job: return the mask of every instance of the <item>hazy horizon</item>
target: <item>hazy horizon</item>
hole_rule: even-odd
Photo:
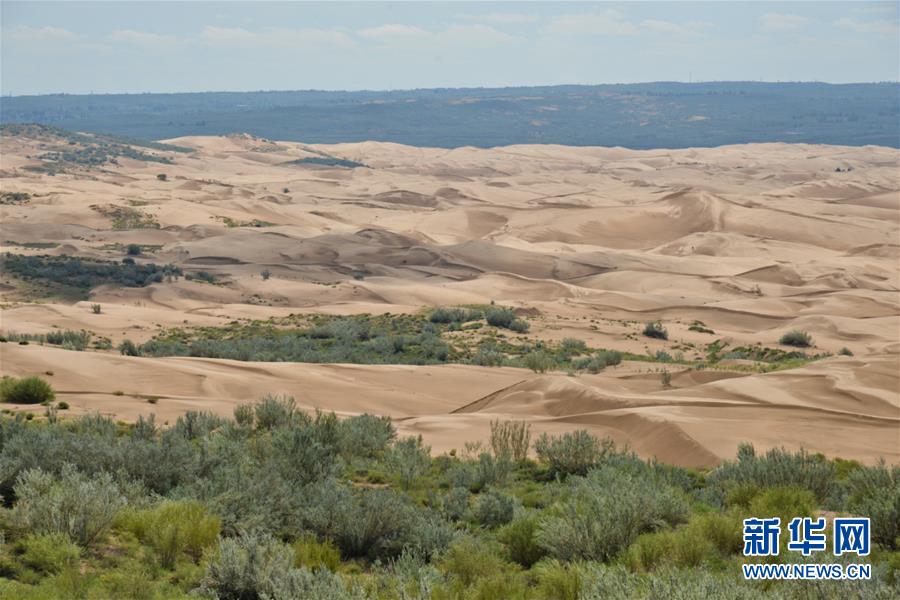
[[[893,2],[639,2],[635,3],[463,2],[307,2],[6,2],[2,2],[2,77],[0,91],[3,95],[184,93],[292,90],[373,91],[456,88],[489,88],[675,82],[896,82],[900,73],[898,7]]]
[[[33,96],[106,96],[174,95],[183,94],[231,94],[315,92],[328,93],[355,93],[359,92],[388,93],[396,93],[429,90],[487,90],[494,89],[501,90],[523,88],[593,87],[595,86],[677,84],[691,85],[697,84],[814,84],[837,86],[872,85],[900,85],[900,79],[895,80],[833,82],[814,80],[771,81],[767,80],[715,80],[691,81],[669,80],[629,82],[608,82],[572,83],[494,86],[460,86],[396,88],[373,88],[345,89],[330,88],[262,89],[249,90],[227,89],[216,90],[206,89],[188,90],[173,92],[151,90],[139,92],[91,92],[85,93],[51,92],[40,94],[4,94],[4,97],[18,98]]]

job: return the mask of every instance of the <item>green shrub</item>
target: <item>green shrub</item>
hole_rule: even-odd
[[[567,356],[577,356],[586,353],[588,349],[584,341],[573,338],[564,338],[559,345],[559,349],[561,353]]]
[[[478,522],[490,528],[494,528],[509,523],[513,518],[516,506],[516,502],[514,498],[497,490],[491,490],[487,492],[480,494],[476,506],[475,515]]]
[[[509,328],[512,323],[516,318],[514,311],[512,309],[504,307],[490,307],[485,313],[485,319],[489,325],[502,328]]]
[[[233,414],[234,420],[237,425],[241,427],[252,428],[255,420],[255,407],[251,404],[239,404],[234,407]]]
[[[816,498],[810,491],[794,486],[777,486],[763,490],[750,502],[750,514],[758,518],[764,518],[781,517],[781,524],[785,524],[795,517],[807,517],[811,516],[816,507]]]
[[[445,494],[441,497],[441,513],[447,519],[453,521],[458,521],[462,519],[468,510],[470,493],[468,487],[458,486],[452,488]]]
[[[614,451],[614,443],[608,438],[601,440],[584,430],[578,430],[573,432],[567,432],[559,436],[551,436],[546,433],[541,434],[535,443],[535,451],[539,459],[550,467],[551,474],[572,475],[584,475],[610,453]]]
[[[295,401],[294,397],[286,396],[283,397],[275,395],[267,394],[254,406],[256,425],[258,429],[265,430],[269,430],[288,425],[294,418],[297,413]]]
[[[694,516],[688,526],[700,532],[703,538],[709,541],[718,552],[724,556],[739,554],[743,546],[742,515],[736,512],[730,512],[722,513],[710,512]]]
[[[0,382],[0,399],[4,402],[19,404],[40,404],[52,401],[55,397],[53,390],[49,383],[39,377],[34,376],[18,379],[6,376]]]
[[[552,356],[545,352],[541,351],[533,351],[523,356],[523,363],[526,368],[530,369],[536,373],[544,373],[549,370],[552,370],[556,364]]]
[[[557,507],[552,515],[541,521],[538,533],[538,542],[552,557],[568,561],[582,559],[586,560],[607,561],[629,546],[642,533],[653,531],[667,524],[673,525],[686,521],[689,513],[687,503],[680,492],[664,484],[649,471],[639,474],[629,474],[610,467],[593,471],[586,477],[573,478],[570,496]]]
[[[77,565],[80,557],[80,548],[70,540],[67,535],[60,533],[47,533],[45,534],[31,534],[21,540],[20,545],[22,552],[22,562],[28,566],[48,574],[55,574]]]
[[[187,554],[195,563],[199,561],[205,549],[213,544],[218,537],[221,523],[219,518],[208,514],[206,508],[197,502],[183,501],[166,501],[151,509],[126,511],[116,520],[121,529],[132,532],[138,539],[152,547],[161,566],[171,570],[181,556]]]
[[[528,322],[522,319],[514,319],[507,327],[511,331],[522,334],[529,332],[530,326]]]
[[[438,566],[445,573],[457,579],[465,586],[470,586],[478,580],[503,571],[507,571],[514,568],[512,564],[505,562],[502,558],[502,551],[498,544],[468,536],[462,536],[452,543],[442,557]]]
[[[141,351],[135,343],[130,340],[125,339],[118,347],[120,354],[127,356],[141,356]]]
[[[482,312],[478,310],[459,308],[445,308],[441,307],[433,310],[429,313],[429,321],[433,323],[447,324],[454,323],[461,323],[475,320],[482,317]]]
[[[871,517],[872,539],[887,548],[896,549],[900,548],[900,466],[896,465],[888,468],[883,461],[874,466],[858,468],[850,472],[845,483],[847,498],[846,507],[851,513]]]
[[[523,421],[503,421],[497,420],[490,423],[491,431],[490,444],[495,456],[508,456],[518,462],[525,461],[529,449],[531,436],[530,425]]]
[[[110,475],[103,473],[91,478],[77,471],[70,465],[66,465],[58,478],[38,469],[27,470],[20,475],[14,489],[17,501],[14,507],[14,517],[24,526],[36,533],[48,534],[55,533],[64,534],[82,546],[89,546],[98,541],[105,535],[125,501]]]
[[[340,564],[340,551],[329,541],[320,542],[313,537],[307,535],[299,538],[291,545],[294,553],[294,567],[305,567],[312,570],[323,568],[333,572],[337,570]]]
[[[582,596],[586,580],[581,566],[576,563],[563,563],[554,559],[547,559],[536,564],[533,570],[533,574],[537,579],[537,592],[541,598],[556,600],[579,600]]]
[[[126,251],[127,256],[137,256],[141,254],[141,246],[137,244],[128,244]]]
[[[334,521],[333,539],[344,557],[392,558],[400,555],[403,550],[416,550],[428,557],[445,548],[453,538],[451,529],[433,513],[412,504],[407,497],[389,490],[375,489],[355,494],[352,501],[343,504]]]
[[[850,349],[846,347],[842,347],[838,352],[839,355],[844,356],[854,356],[854,354]]]
[[[631,571],[651,571],[664,564],[680,567],[696,567],[714,555],[715,549],[712,543],[699,529],[690,527],[682,527],[677,530],[643,534],[628,548],[623,557],[623,562]]]
[[[657,339],[668,340],[668,334],[666,329],[662,325],[660,321],[652,321],[646,323],[642,333],[644,336]]]
[[[809,333],[799,330],[793,330],[786,333],[780,338],[779,343],[785,345],[797,347],[807,347],[811,346],[813,341]]]
[[[572,365],[575,370],[584,370],[594,374],[599,372],[607,366],[614,366],[620,364],[622,359],[621,353],[617,351],[601,350],[591,357],[584,357],[573,361]]]
[[[823,457],[809,454],[804,450],[794,453],[781,448],[770,449],[763,457],[757,456],[754,447],[749,444],[740,444],[737,461],[726,461],[710,473],[707,479],[710,488],[719,492],[724,499],[726,493],[735,486],[748,485],[759,488],[781,486],[797,486],[811,491],[819,502],[828,498],[833,486],[835,475],[835,466]]]
[[[93,303],[95,304],[91,304],[91,309],[94,315],[95,314],[101,314],[102,310],[102,306],[99,304]]]
[[[504,545],[511,560],[524,567],[528,568],[546,556],[547,552],[537,543],[537,536],[539,520],[539,515],[532,512],[516,519],[499,529],[497,533],[497,539]]]
[[[369,414],[364,414],[346,418],[340,422],[339,428],[341,451],[342,455],[349,457],[375,458],[384,455],[392,441],[396,438],[396,431],[389,416],[377,416]]]
[[[198,591],[201,595],[225,600],[301,598],[339,600],[365,597],[357,590],[349,590],[339,578],[326,569],[319,569],[314,572],[304,568],[293,568],[295,557],[291,547],[266,534],[256,533],[246,533],[234,538],[221,539],[216,557],[209,562],[205,576]]]
[[[430,446],[424,446],[421,435],[416,437],[409,437],[396,441],[387,453],[386,460],[386,466],[400,481],[404,489],[408,489],[416,479],[424,474],[430,463]]]

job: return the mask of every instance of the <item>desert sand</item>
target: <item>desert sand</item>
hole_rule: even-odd
[[[40,139],[3,137],[2,191],[30,193],[29,201],[2,205],[2,252],[72,255],[121,260],[123,243],[159,246],[148,260],[214,273],[224,286],[182,280],[135,288],[97,287],[88,302],[26,301],[8,274],[3,274],[1,331],[42,334],[57,329],[86,329],[113,342],[147,340],[163,327],[211,325],[299,313],[411,313],[426,307],[495,302],[529,315],[532,337],[549,341],[575,337],[592,346],[643,354],[682,349],[688,358],[702,358],[700,349],[717,338],[730,344],[778,347],[781,334],[797,328],[812,334],[815,352],[835,355],[797,368],[769,373],[724,368],[699,370],[670,364],[671,386],[661,384],[661,364],[629,361],[596,375],[538,374],[512,367],[369,365],[242,362],[216,359],[124,357],[114,350],[77,352],[49,346],[0,344],[0,373],[17,376],[45,374],[72,415],[96,411],[127,421],[152,413],[169,423],[189,409],[230,415],[235,405],[272,393],[293,395],[301,406],[351,415],[366,412],[391,415],[402,434],[421,434],[437,453],[487,438],[491,419],[525,419],[536,433],[585,428],[630,446],[642,456],[688,466],[711,466],[734,455],[738,442],[750,441],[760,449],[783,446],[868,462],[900,459],[900,151],[890,148],[757,144],[698,149],[641,151],[540,145],[442,150],[372,142],[323,146],[236,136],[167,139],[192,153],[161,152],[172,165],[127,159],[52,175],[26,170],[40,152]],[[97,206],[130,206],[158,222],[159,228],[117,230]],[[291,163],[299,159],[326,155],[365,164],[356,168]],[[648,320],[661,320],[670,333],[667,341],[639,334]],[[688,329],[698,319],[715,335]],[[51,248],[28,248],[25,243],[57,244]],[[43,413],[43,407],[6,407]]]

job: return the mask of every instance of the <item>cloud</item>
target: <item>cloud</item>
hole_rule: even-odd
[[[513,24],[530,23],[538,21],[537,15],[522,13],[488,13],[486,14],[469,14],[459,15],[459,18],[464,20],[500,24]]]
[[[712,23],[701,21],[693,21],[681,24],[667,21],[649,19],[641,22],[640,26],[642,30],[649,30],[654,32],[665,33],[675,35],[684,35],[688,36],[699,35],[705,30],[714,26]]]
[[[399,42],[409,42],[424,41],[430,44],[440,44],[476,46],[486,46],[504,44],[519,41],[518,37],[511,35],[484,24],[460,25],[451,26],[441,31],[429,31],[418,27],[398,24],[388,24],[356,31],[357,35],[368,40]]]
[[[144,46],[162,47],[175,45],[178,41],[175,35],[166,35],[133,30],[118,30],[109,35],[110,40],[114,42],[134,44]]]
[[[761,18],[761,25],[763,30],[768,31],[781,31],[798,29],[806,25],[810,20],[806,17],[798,15],[777,13],[766,13]]]
[[[638,29],[633,23],[629,22],[621,12],[613,9],[587,13],[577,13],[564,14],[553,17],[544,31],[551,34],[562,35],[571,35],[592,36],[596,35],[617,36],[634,35],[638,33]]]
[[[36,28],[21,25],[3,32],[3,36],[8,39],[20,42],[38,42],[42,43],[53,42],[67,42],[82,39],[82,37],[66,29],[52,26],[48,26]]]
[[[511,43],[519,41],[521,38],[506,33],[498,30],[490,26],[481,24],[472,24],[474,25],[456,26],[452,26],[441,32],[438,35],[439,40],[445,42],[484,45],[491,45]]]
[[[211,26],[205,26],[199,35],[199,41],[208,45],[219,46],[266,46],[288,48],[316,45],[354,45],[354,40],[344,32],[337,30],[309,29],[267,28],[257,31],[252,31],[241,28],[230,28]]]
[[[370,39],[405,38],[417,38],[426,37],[432,35],[430,32],[418,27],[399,24],[388,24],[364,29],[357,31],[358,36]]]
[[[897,35],[900,30],[896,21],[883,20],[869,21],[862,21],[851,18],[842,18],[834,21],[834,25],[839,28],[848,29],[861,33],[873,33],[887,35]]]

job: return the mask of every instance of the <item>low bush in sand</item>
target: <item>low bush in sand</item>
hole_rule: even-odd
[[[798,347],[810,347],[813,342],[812,338],[809,333],[799,330],[793,330],[782,335],[779,341],[780,344]]]
[[[18,404],[38,404],[49,403],[56,397],[51,385],[43,379],[35,376],[22,378],[16,378],[5,376],[0,381],[0,401]]]

